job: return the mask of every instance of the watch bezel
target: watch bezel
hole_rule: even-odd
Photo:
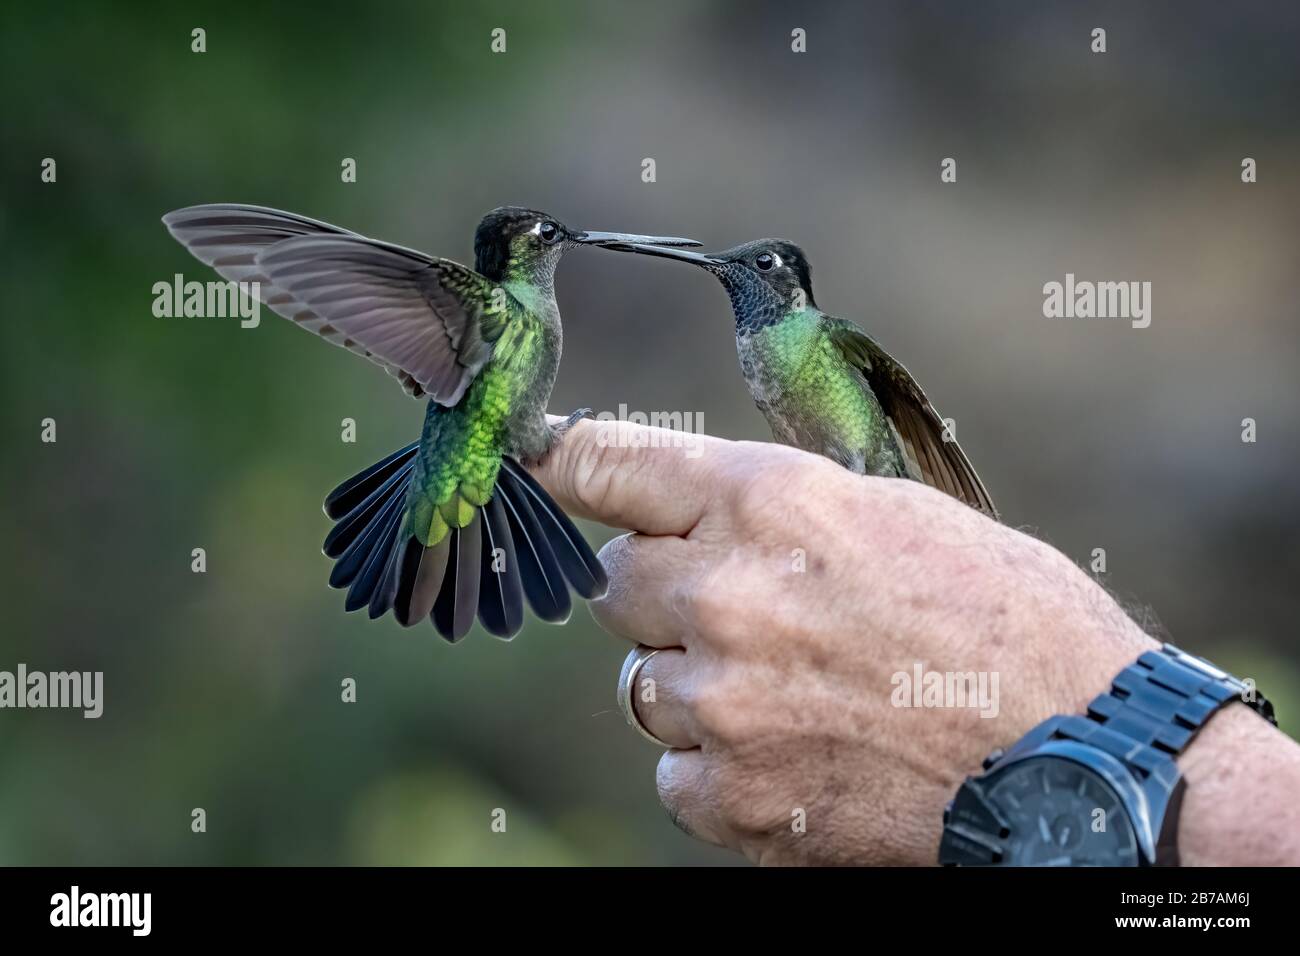
[[[1119,760],[1104,752],[1075,741],[1065,740],[1046,741],[1031,752],[1007,754],[977,779],[986,792],[1003,776],[1022,764],[1047,758],[1067,761],[1094,773],[1115,794],[1135,834],[1138,857],[1137,865],[1152,865],[1157,858],[1158,828],[1153,818],[1149,799],[1130,771]]]

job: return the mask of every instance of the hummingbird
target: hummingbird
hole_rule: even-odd
[[[643,243],[610,243],[605,248],[669,258],[699,266],[717,277],[729,296],[734,314],[736,343],[741,369],[752,398],[779,442],[820,454],[857,473],[914,479],[936,487],[996,519],[998,515],[989,494],[948,427],[909,372],[854,323],[820,311],[813,296],[810,265],[802,249],[788,241],[769,237],[710,254]]]
[[[330,342],[369,358],[397,378],[408,395],[428,400],[421,437],[340,483],[324,500],[324,512],[334,523],[322,549],[334,562],[329,585],[346,591],[345,610],[367,609],[372,620],[391,611],[403,627],[429,617],[440,636],[454,643],[470,631],[476,616],[490,634],[509,640],[522,628],[525,598],[540,620],[562,624],[571,612],[570,588],[586,600],[600,597],[608,587],[605,572],[580,532],[526,468],[540,460],[589,409],[580,409],[556,426],[545,415],[561,356],[561,324],[553,277],[563,253],[578,246],[618,243],[700,245],[688,239],[576,230],[544,212],[513,206],[497,207],[482,218],[474,237],[474,269],[275,208],[236,204],[206,204],[170,211],[162,220],[174,238],[228,281],[251,283],[265,306]]]

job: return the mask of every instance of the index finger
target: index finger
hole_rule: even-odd
[[[704,514],[715,488],[712,459],[720,456],[729,442],[713,437],[618,421],[581,420],[571,428],[533,473],[567,513],[650,535],[687,535]]]

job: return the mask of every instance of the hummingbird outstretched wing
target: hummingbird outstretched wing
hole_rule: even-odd
[[[359,235],[339,227],[275,209],[242,204],[208,204],[173,211],[162,218],[168,229],[192,254],[230,281],[258,284],[260,300],[271,309],[321,337],[375,361],[400,380],[406,391],[416,398],[426,394],[443,405],[454,405],[490,356],[508,315],[504,296],[494,294],[493,283],[465,266]]]
[[[861,372],[899,437],[911,477],[945,492],[996,519],[998,514],[989,494],[955,438],[945,438],[945,423],[910,373],[854,324],[842,319],[828,317],[828,334],[846,360]]]

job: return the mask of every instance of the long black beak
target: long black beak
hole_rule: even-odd
[[[640,242],[613,242],[602,246],[607,249],[675,259],[706,268],[714,267],[725,264],[725,260],[714,256],[678,248],[672,248],[665,245]]]
[[[589,231],[571,235],[571,241],[581,244],[591,244],[603,247],[608,247],[613,244],[636,245],[644,244],[648,245],[672,247],[699,247],[701,243],[692,239],[677,237],[662,237],[610,232]]]

